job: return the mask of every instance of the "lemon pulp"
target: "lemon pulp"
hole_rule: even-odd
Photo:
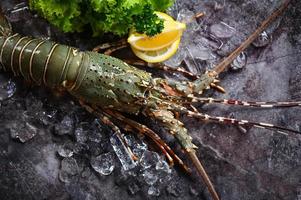
[[[180,42],[180,38],[177,39],[177,40],[170,45],[161,49],[152,51],[143,51],[136,49],[133,47],[131,47],[135,55],[141,59],[145,61],[150,63],[154,63],[161,62],[166,60],[176,53],[177,50]]]

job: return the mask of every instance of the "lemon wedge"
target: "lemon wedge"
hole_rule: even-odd
[[[164,47],[158,50],[150,51],[143,51],[139,50],[132,46],[131,47],[135,55],[141,59],[149,63],[156,63],[164,61],[168,59],[173,55],[175,54],[178,48],[180,41],[180,37],[170,45],[166,47]]]
[[[173,45],[181,36],[186,27],[186,24],[175,21],[173,18],[166,14],[161,12],[155,12],[160,19],[163,19],[164,23],[164,27],[163,32],[152,37],[150,37],[144,34],[140,34],[135,32],[130,33],[130,35],[128,39],[128,43],[136,50],[139,50],[144,52],[147,51],[156,51],[164,49],[166,49],[162,51],[164,51],[172,46],[176,46],[174,45]]]

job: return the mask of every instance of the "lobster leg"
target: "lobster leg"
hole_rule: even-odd
[[[158,110],[153,110],[151,109],[146,111],[148,116],[152,117],[156,120],[162,122],[162,124],[169,132],[171,134],[178,140],[182,147],[188,155],[200,176],[201,176],[207,187],[211,195],[214,200],[218,200],[220,199],[209,177],[199,159],[197,158],[195,149],[197,148],[192,142],[192,137],[188,135],[187,130],[184,126],[184,124],[175,118],[173,113],[167,110],[162,109]]]
[[[105,112],[108,112],[109,115],[113,116],[119,120],[120,122],[125,123],[138,131],[144,135],[148,137],[155,142],[156,146],[157,145],[170,161],[175,161],[185,172],[190,173],[190,170],[184,163],[172,150],[156,133],[144,125],[141,124],[133,120],[126,118],[122,115],[120,113],[114,112],[110,110],[106,110]],[[169,157],[173,159],[170,160]]]
[[[127,143],[123,138],[120,130],[110,119],[110,118],[100,112],[97,112],[95,109],[81,101],[79,101],[82,107],[84,108],[90,113],[96,116],[105,124],[112,128],[112,129],[119,137],[123,142],[131,155],[131,156],[134,160],[138,159],[136,157],[129,147]]]
[[[171,149],[159,136],[150,129],[147,127],[139,123],[124,117],[124,116],[119,113],[111,111],[112,110],[105,110],[103,111],[98,108],[94,108],[81,101],[80,102],[81,106],[82,106],[90,113],[98,117],[105,124],[106,124],[112,128],[116,133],[120,133],[120,131],[118,127],[112,122],[113,118],[117,119],[118,121],[119,126],[122,126],[124,130],[130,131],[134,133],[134,129],[138,130],[140,133],[146,136],[152,140],[162,152],[166,157],[170,165],[173,165],[174,160],[185,172],[190,173],[190,170],[184,163]],[[128,146],[128,148],[129,152],[132,153],[134,158],[136,158],[136,157],[132,152]],[[127,145],[125,141],[123,142]]]

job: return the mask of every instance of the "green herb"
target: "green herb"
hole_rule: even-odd
[[[43,16],[45,18],[52,24],[58,27],[65,32],[80,32],[89,26],[91,27],[94,36],[96,36],[109,32],[119,35],[124,35],[128,33],[130,29],[134,28],[139,32],[152,36],[163,31],[163,21],[154,14],[154,11],[163,11],[173,4],[173,0],[29,0],[30,8],[37,11],[39,15]]]
[[[134,26],[137,32],[140,33],[144,33],[149,36],[153,36],[157,34],[158,33],[162,32],[162,31],[164,27],[163,20],[159,19],[157,15],[155,14],[154,13],[152,9],[148,5],[144,7],[144,11],[143,14],[135,16],[134,17]]]

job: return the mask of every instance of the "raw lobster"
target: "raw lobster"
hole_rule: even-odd
[[[83,106],[90,112],[95,114],[118,131],[111,121],[113,119],[121,121],[121,127],[126,127],[126,125],[143,133],[153,140],[160,148],[170,162],[175,161],[186,170],[189,169],[181,160],[155,133],[146,127],[130,119],[125,118],[121,113],[137,115],[142,114],[160,122],[179,142],[182,147],[187,153],[208,187],[213,199],[220,199],[195,152],[197,147],[192,143],[192,139],[184,125],[177,117],[178,114],[185,114],[203,120],[240,125],[244,125],[297,133],[300,132],[269,124],[252,122],[221,117],[213,117],[199,112],[190,105],[194,102],[235,104],[243,106],[266,107],[281,107],[300,106],[301,102],[278,102],[274,103],[248,102],[233,100],[224,100],[198,97],[204,90],[216,85],[217,77],[268,25],[272,21],[287,7],[290,1],[286,1],[279,10],[275,11],[243,44],[211,71],[207,72],[195,81],[178,82],[154,77],[149,73],[138,69],[116,58],[94,52],[84,52],[72,47],[58,44],[49,40],[24,37],[18,34],[13,34],[10,24],[4,16],[0,16],[0,65],[4,71],[10,71],[15,75],[31,81],[39,85],[43,85],[53,88],[63,88],[80,101]]]

